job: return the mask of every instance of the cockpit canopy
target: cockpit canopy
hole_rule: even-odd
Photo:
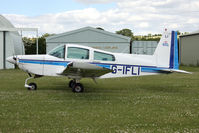
[[[57,47],[48,53],[50,55],[56,57],[65,59],[65,45],[60,45],[62,46]]]
[[[89,55],[92,54],[93,54],[93,60],[102,61],[115,61],[115,56],[111,54],[95,50],[91,53],[90,54],[90,49],[84,48],[73,46],[67,46],[66,48],[66,45],[62,45],[54,49],[48,53],[50,55],[58,58],[62,58],[64,59],[66,58],[71,59],[80,59],[89,60],[91,56]],[[67,47],[67,53],[65,58],[65,54],[65,53]]]
[[[67,52],[67,58],[78,59],[89,59],[89,50],[87,49],[75,47],[68,47]]]

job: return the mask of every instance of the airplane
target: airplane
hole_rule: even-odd
[[[19,68],[28,73],[29,77],[25,81],[25,87],[29,90],[36,90],[37,88],[36,83],[29,83],[28,85],[28,80],[35,78],[39,78],[43,76],[65,76],[71,79],[69,83],[69,87],[71,87],[73,92],[80,93],[84,91],[84,88],[80,81],[83,78],[92,78],[96,83],[95,79],[100,78],[110,78],[123,77],[142,76],[147,75],[166,74],[174,72],[185,73],[191,73],[183,70],[179,70],[178,55],[178,51],[177,32],[173,31],[169,32],[165,30],[161,38],[153,55],[125,54],[127,53],[114,53],[101,50],[90,47],[74,44],[64,44],[60,45],[52,50],[46,55],[18,55],[8,57],[7,60],[10,63],[18,65]]]

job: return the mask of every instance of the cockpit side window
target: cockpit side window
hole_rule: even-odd
[[[49,52],[49,55],[60,58],[63,58],[64,60],[65,56],[65,45],[63,45],[61,46],[56,48]]]
[[[72,47],[68,47],[67,54],[67,58],[78,59],[89,59],[89,50],[84,48]]]
[[[115,59],[114,55],[100,52],[94,51],[94,60],[108,61],[115,61]]]

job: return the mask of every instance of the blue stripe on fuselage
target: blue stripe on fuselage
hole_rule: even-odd
[[[145,72],[154,73],[158,73],[156,72],[160,73],[162,71],[159,71],[163,69],[164,68],[151,67],[141,67],[141,72]]]
[[[62,66],[66,67],[69,62],[65,61],[54,61],[48,60],[42,61],[44,60],[35,60],[23,59],[19,59],[19,63],[23,63],[38,64],[53,65]]]
[[[169,69],[167,68],[160,68],[153,66],[144,66],[134,65],[118,64],[102,63],[90,62],[90,64],[94,64],[101,67],[109,69],[112,69],[111,65],[112,66],[126,66],[123,68],[128,67],[137,67],[141,68],[140,71],[143,72],[155,73],[159,73],[163,72],[160,70],[165,69]],[[45,60],[46,61],[40,60],[35,60],[23,59],[19,59],[19,63],[25,63],[36,64],[51,65],[63,66],[66,67],[69,62],[70,61],[61,61]]]
[[[160,70],[167,69],[169,68],[165,68],[153,66],[145,66],[133,65],[119,64],[115,64],[103,63],[99,63],[93,62],[90,64],[94,64],[105,68],[112,69],[111,66],[122,66],[133,67],[137,67],[141,68],[141,72],[156,73],[164,73],[164,72]],[[121,71],[123,71],[122,69]]]

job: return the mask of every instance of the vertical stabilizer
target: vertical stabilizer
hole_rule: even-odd
[[[164,33],[163,33],[159,43],[158,44],[158,45],[155,51],[154,55],[156,59],[156,63],[157,67],[160,67],[172,69],[177,69],[179,68],[178,57],[178,47],[177,32],[173,31],[172,32],[168,32],[166,29]]]

